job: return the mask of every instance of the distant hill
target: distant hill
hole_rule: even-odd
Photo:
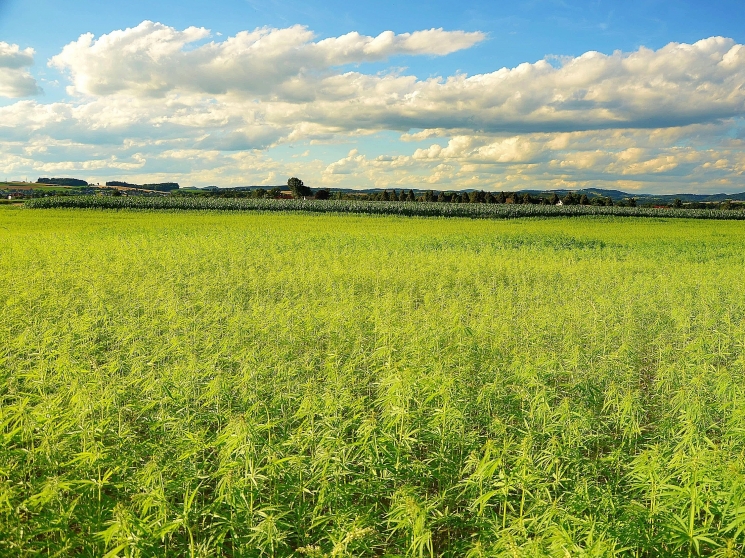
[[[643,203],[652,203],[656,202],[665,203],[669,203],[673,201],[677,198],[684,202],[722,202],[726,200],[739,201],[745,201],[745,192],[732,194],[721,193],[717,194],[660,194],[630,193],[618,190],[590,188],[589,189],[571,190],[564,189],[554,190],[526,190],[533,195],[550,195],[554,193],[561,197],[572,191],[580,195],[585,194],[589,197],[609,197],[615,201],[631,198],[635,198]]]

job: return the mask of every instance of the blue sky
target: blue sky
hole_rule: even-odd
[[[218,2],[0,1],[0,176],[17,179],[41,175],[74,176],[96,181],[119,179],[131,181],[176,180],[185,185],[279,184],[298,174],[311,186],[517,189],[602,187],[651,192],[745,191],[744,107],[745,100],[745,2],[600,1],[452,2],[323,2],[234,0]]]

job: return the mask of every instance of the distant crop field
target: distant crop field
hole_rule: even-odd
[[[745,225],[736,221],[605,217],[493,220],[326,214],[49,210],[0,207],[0,556],[117,556],[739,556],[745,540]]]
[[[52,192],[68,192],[76,189],[73,187],[63,186],[33,183],[0,182],[0,189],[15,190],[21,191],[26,190],[34,190]]]

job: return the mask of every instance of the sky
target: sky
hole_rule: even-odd
[[[494,191],[596,188],[652,193],[745,192],[745,2],[556,0],[427,2],[355,2],[300,0],[130,1],[0,0],[0,180],[34,180],[39,177],[76,177],[103,184],[107,179],[141,183],[175,181],[184,186],[280,185],[296,175],[312,188],[481,189]]]

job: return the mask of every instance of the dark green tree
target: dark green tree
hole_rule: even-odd
[[[578,200],[577,199],[576,195],[572,192],[567,192],[567,193],[562,200],[563,204],[566,205],[576,205]]]
[[[683,204],[681,199],[679,198],[675,198],[672,205],[673,205],[674,208],[682,208]]]
[[[589,205],[589,199],[587,195],[583,193],[580,199],[580,205]]]
[[[312,192],[310,188],[304,185],[303,181],[296,177],[291,177],[293,178],[288,179],[287,185],[291,191],[294,198],[300,198],[312,196]]]

